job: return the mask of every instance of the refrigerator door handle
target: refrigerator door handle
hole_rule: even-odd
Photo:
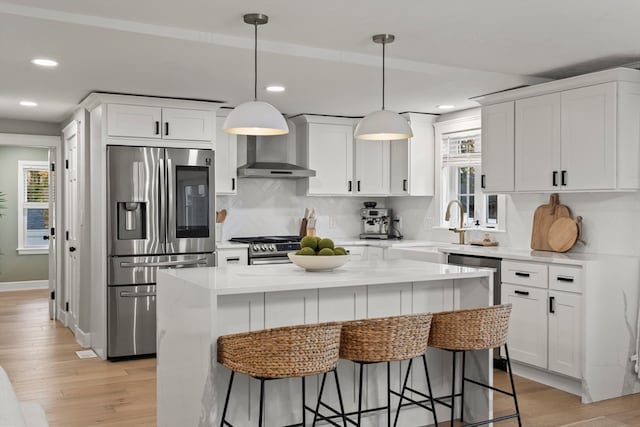
[[[184,266],[188,266],[202,264],[207,264],[207,258],[199,258],[194,260],[172,261],[146,262],[121,262],[119,266],[125,268],[144,267],[161,267]]]
[[[175,173],[172,159],[165,149],[166,163],[165,173],[166,197],[165,206],[166,218],[165,226],[166,228],[166,241],[165,254],[173,253],[178,249],[173,246],[176,239],[176,203],[175,199],[176,195],[175,180]]]
[[[163,158],[160,158],[158,164],[159,164],[158,177],[159,182],[158,189],[159,211],[159,241],[163,253],[166,253],[166,229],[167,225],[166,220],[166,197],[167,193],[166,184],[166,171]]]
[[[120,297],[127,297],[131,298],[142,297],[155,297],[157,293],[153,292],[137,292],[124,291],[120,292]]]

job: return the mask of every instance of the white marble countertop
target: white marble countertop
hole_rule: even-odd
[[[487,270],[409,260],[359,261],[352,260],[343,266],[332,271],[318,272],[309,272],[292,264],[286,264],[239,266],[227,268],[169,269],[158,271],[158,275],[168,275],[208,289],[218,295],[227,295],[263,292],[288,291],[315,288],[328,288],[414,282],[438,280],[489,277],[492,273]]]
[[[248,249],[249,245],[245,243],[241,243],[226,241],[222,241],[220,242],[216,242],[216,250],[233,249]]]

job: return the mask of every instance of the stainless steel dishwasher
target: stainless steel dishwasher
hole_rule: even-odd
[[[493,304],[496,305],[501,304],[501,258],[483,257],[470,255],[452,254],[448,254],[448,264],[472,267],[489,268],[493,269]],[[494,367],[506,371],[506,360],[502,358],[500,349],[494,349]]]

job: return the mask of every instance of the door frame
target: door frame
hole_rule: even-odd
[[[55,149],[55,156],[56,172],[59,171],[59,167],[62,163],[62,141],[60,136],[23,134],[0,133],[0,146],[7,146],[26,147]],[[55,218],[54,223],[49,225],[54,227],[57,234],[61,228],[61,203],[59,203],[61,193],[61,173],[56,173],[54,185],[58,198],[55,205]],[[53,281],[49,270],[48,278],[50,294],[55,291],[56,296],[60,295],[61,276],[62,270],[59,257],[55,260],[56,270],[53,279]],[[57,319],[58,308],[57,299],[52,308],[50,298],[50,318],[53,320]],[[49,252],[49,258],[61,253],[61,239],[55,238],[55,253]]]

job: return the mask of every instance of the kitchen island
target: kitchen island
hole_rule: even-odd
[[[219,335],[296,324],[338,321],[486,306],[491,304],[492,282],[491,271],[405,260],[385,261],[352,261],[337,269],[325,272],[307,272],[293,264],[216,268],[161,270],[158,275],[157,335],[158,373],[157,378],[158,426],[218,426],[230,372],[216,362],[216,340]],[[267,384],[266,425],[286,425],[300,422],[300,380],[278,380]],[[258,382],[241,375],[235,382],[228,416],[234,426],[255,425],[257,421]],[[434,395],[443,395],[450,390],[451,354],[429,348],[428,359]],[[379,406],[386,402],[384,364],[367,366],[365,379],[366,395],[364,401],[367,407]],[[465,421],[491,417],[492,396],[489,390],[469,388],[465,401]],[[357,369],[351,362],[340,361],[338,368],[346,410],[352,410],[356,404],[355,381]],[[491,351],[480,351],[467,359],[469,374],[482,381],[492,382]],[[425,425],[432,422],[430,414],[418,407],[401,411],[398,425]],[[318,382],[310,378],[307,383],[307,403],[314,402]],[[421,388],[425,373],[415,368],[412,379],[414,388]],[[392,367],[392,383],[398,390],[400,381],[400,365],[395,363]],[[439,420],[448,418],[446,407],[438,407]],[[376,414],[367,418],[368,425],[377,425]],[[331,382],[326,390],[336,390]],[[338,403],[331,395],[329,402]]]

